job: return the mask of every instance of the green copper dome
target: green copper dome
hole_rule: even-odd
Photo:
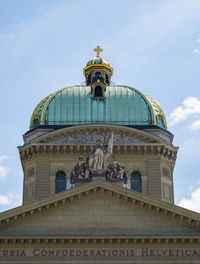
[[[116,86],[106,86],[105,89],[104,95],[100,97],[93,96],[91,92],[91,86],[71,86],[63,88],[51,94],[42,100],[35,108],[31,118],[30,129],[45,125],[46,126],[66,126],[90,124],[108,124],[130,126],[143,126],[156,125],[167,130],[165,115],[159,105],[150,97],[131,87],[114,85]]]

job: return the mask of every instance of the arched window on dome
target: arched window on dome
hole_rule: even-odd
[[[110,83],[109,78],[107,73],[105,76],[105,81],[108,86]]]
[[[103,93],[102,88],[100,85],[98,85],[95,87],[94,96],[97,97],[103,97]]]
[[[164,122],[163,118],[159,115],[157,117],[157,122],[158,126],[163,127],[161,128],[165,128]]]
[[[87,80],[87,86],[91,84],[91,74],[89,74]]]
[[[103,76],[102,76],[101,72],[97,72],[95,73],[94,82],[101,81],[99,82],[104,82]]]
[[[55,193],[58,193],[66,190],[66,175],[63,171],[59,171],[56,173],[55,186]]]
[[[130,181],[131,185],[131,190],[137,191],[138,192],[142,192],[142,181],[140,172],[136,171],[134,171],[131,175],[131,183]]]
[[[39,126],[39,120],[40,119],[36,118],[33,120],[34,126],[34,127]]]

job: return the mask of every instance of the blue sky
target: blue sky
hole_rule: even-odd
[[[104,50],[102,57],[109,60],[114,70],[113,83],[132,86],[153,97],[162,107],[168,119],[169,129],[174,135],[174,145],[180,147],[174,174],[175,203],[200,212],[200,172],[199,168],[200,154],[200,41],[200,0],[126,0],[122,1],[108,0],[97,2],[90,0],[41,0],[0,0],[0,75],[1,85],[0,122],[1,126],[0,149],[0,212],[20,204],[22,191],[23,176],[17,146],[23,144],[22,136],[28,129],[31,114],[36,104],[44,97],[54,91],[67,85],[78,84],[84,81],[82,70],[88,60],[95,56],[93,49],[96,45],[100,45]]]

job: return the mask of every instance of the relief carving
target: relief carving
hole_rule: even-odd
[[[100,140],[101,142],[105,142],[108,134],[106,133],[97,132],[87,133],[88,132],[80,134],[75,135],[75,134],[60,138],[54,141],[49,142],[52,144],[85,144],[87,141],[87,144],[96,144],[97,140]],[[145,144],[146,142],[142,140],[130,137],[126,135],[120,134],[122,135],[117,134],[113,134],[113,142],[115,145],[124,144],[122,145],[137,144]]]
[[[170,177],[170,172],[168,168],[164,167],[162,169],[162,175],[166,177]]]
[[[34,167],[30,167],[32,168],[27,169],[27,177],[32,177],[35,173],[35,171]]]

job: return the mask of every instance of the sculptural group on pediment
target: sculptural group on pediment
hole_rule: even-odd
[[[124,169],[123,165],[122,167],[118,161],[117,163],[117,158],[114,154],[113,156],[113,160],[112,162],[108,164],[106,172],[106,176],[112,178],[117,179],[115,178],[120,178],[122,179],[123,177]]]
[[[111,133],[107,138],[104,143],[105,144],[102,144],[100,139],[98,139],[96,143],[97,143],[92,153],[87,157],[85,161],[84,161],[82,156],[80,156],[78,161],[75,165],[72,170],[70,179],[71,183],[71,186],[74,187],[76,181],[83,179],[88,180],[92,180],[93,177],[98,176],[105,176],[106,180],[109,181],[113,181],[118,179],[122,179],[124,182],[124,184],[127,184],[127,177],[124,166],[119,165],[121,164],[117,162],[116,156],[113,156],[113,161],[106,166],[106,160],[110,157],[113,152],[113,133]]]

